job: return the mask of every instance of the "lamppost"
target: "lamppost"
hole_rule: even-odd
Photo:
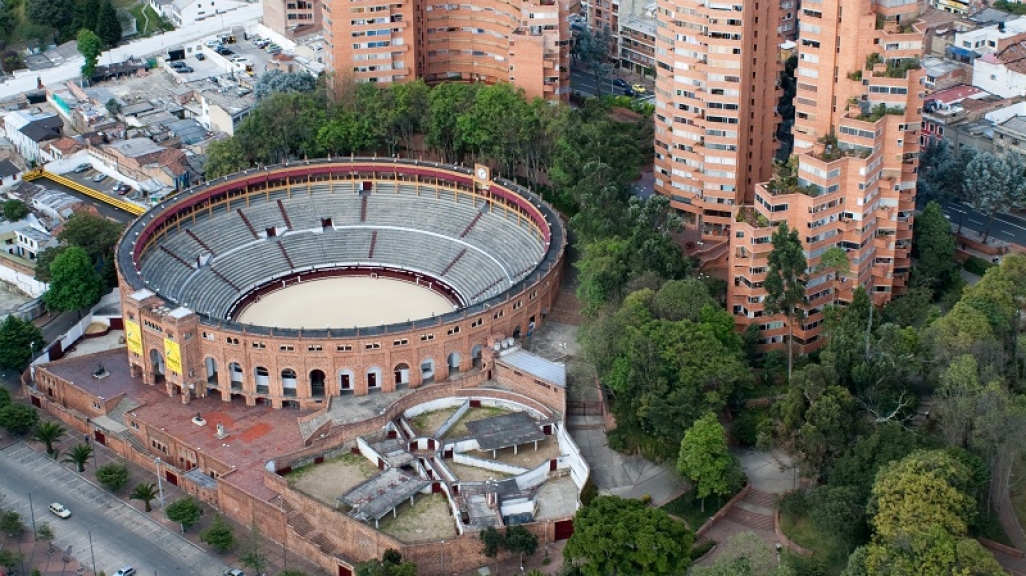
[[[162,485],[162,480],[160,472],[160,468],[162,461],[160,457],[155,457],[155,469],[157,477],[160,501],[162,512],[164,509],[164,495]]]

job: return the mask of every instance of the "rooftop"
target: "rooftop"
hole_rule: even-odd
[[[497,361],[527,372],[545,381],[566,388],[566,369],[565,364],[551,361],[521,349],[518,349],[501,355]]]
[[[139,405],[127,414],[153,427],[168,431],[187,445],[193,446],[206,455],[234,469],[232,473],[222,476],[221,480],[243,489],[261,499],[270,499],[274,494],[263,482],[264,464],[275,457],[303,446],[296,419],[309,412],[297,410],[282,410],[261,406],[247,406],[240,402],[227,403],[212,397],[195,398],[188,404],[169,400],[163,387],[150,386],[130,376],[126,351],[124,346],[99,353],[64,359],[46,365],[46,369],[55,375],[71,382],[86,392],[107,400],[122,395]],[[101,364],[109,375],[102,379],[93,378],[93,374]],[[208,424],[200,427],[191,421],[199,412]],[[222,440],[216,437],[219,422],[229,435]]]
[[[996,126],[996,130],[1000,132],[1014,134],[1018,136],[1026,135],[1026,117],[1022,116],[1015,116]]]
[[[15,175],[22,171],[14,164],[9,160],[5,159],[0,161],[0,179]]]
[[[546,436],[540,429],[538,424],[527,412],[515,412],[474,421],[464,424],[476,440],[481,450],[490,451],[544,440]]]
[[[953,87],[938,91],[928,95],[926,100],[934,100],[941,103],[950,105],[956,103],[968,98],[983,96],[989,94],[980,88],[969,85],[959,85]]]
[[[134,158],[162,152],[164,148],[158,145],[148,138],[133,138],[126,140],[113,142],[108,147],[116,150],[125,157]]]
[[[428,485],[430,481],[409,474],[397,468],[390,468],[359,485],[338,498],[338,501],[344,503],[352,508],[350,515],[361,520],[378,520]]]

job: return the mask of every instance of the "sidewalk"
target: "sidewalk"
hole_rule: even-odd
[[[233,549],[226,554],[218,555],[200,540],[200,534],[213,520],[217,511],[200,500],[203,511],[200,521],[182,534],[180,524],[165,519],[159,498],[151,503],[153,511],[148,514],[150,518],[182,536],[191,543],[215,556],[228,565],[242,569],[248,573],[253,571],[243,567],[239,559],[249,536],[249,528],[227,517],[226,522],[232,527],[236,543]],[[261,536],[262,543],[260,547],[267,559],[266,574],[275,575],[286,568],[299,569],[311,576],[330,576],[327,572],[298,555],[288,554],[281,545]],[[116,496],[139,511],[144,512],[144,502],[131,500],[129,496],[136,485],[142,483],[157,483],[156,474],[133,463],[127,463],[129,467],[129,483]],[[89,442],[94,450],[94,456],[86,466],[83,477],[96,484],[102,486],[96,479],[96,469],[112,462],[122,464],[126,462],[110,449],[95,442]],[[180,488],[162,480],[164,507],[188,495]],[[85,438],[70,433],[54,447],[65,453]],[[45,449],[40,443],[27,441],[33,448],[41,452]],[[74,464],[62,464],[69,470],[75,470]],[[71,570],[63,574],[73,574]]]

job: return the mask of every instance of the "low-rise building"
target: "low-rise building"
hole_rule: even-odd
[[[655,19],[655,3],[646,10],[645,16],[628,16],[619,20],[619,57],[620,67],[642,75],[654,76],[656,67],[655,53],[657,23]]]
[[[173,0],[170,5],[170,9],[167,16],[175,27],[180,28],[219,14],[242,7],[244,3],[227,0]]]
[[[34,113],[25,111],[14,111],[7,114],[4,118],[4,129],[7,139],[11,141],[19,153],[29,162],[40,164],[48,162],[53,159],[44,149],[46,143],[61,138],[64,124],[60,117],[55,114]]]
[[[946,59],[934,57],[927,57],[921,62],[926,73],[924,84],[929,90],[934,91],[942,90],[951,87],[972,82],[973,68],[965,64]]]
[[[993,25],[985,26],[972,30],[955,33],[954,46],[963,50],[971,51],[979,55],[1000,52],[1008,46],[1026,39],[1026,18],[1019,17],[1013,20],[1003,21]]]
[[[20,181],[23,170],[9,160],[5,159],[0,161],[0,188],[1,188],[15,184]]]
[[[973,66],[972,84],[982,89],[1002,97],[1021,97],[1026,95],[1026,39],[1007,46],[999,52],[986,54],[975,60]]]
[[[276,33],[291,39],[320,32],[322,25],[322,7],[320,1],[304,0],[263,0],[263,24]]]

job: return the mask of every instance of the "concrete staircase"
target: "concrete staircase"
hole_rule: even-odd
[[[752,488],[726,515],[726,519],[746,527],[756,530],[774,531],[774,511],[776,507],[777,495],[761,491]]]

